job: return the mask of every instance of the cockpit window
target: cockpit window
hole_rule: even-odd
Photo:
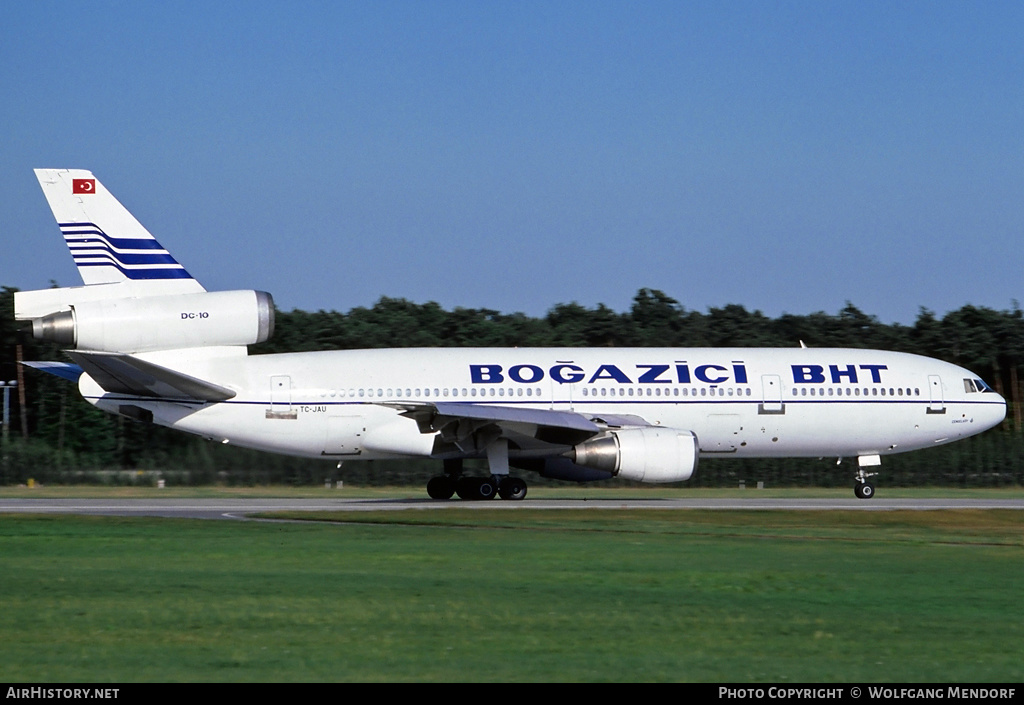
[[[965,392],[970,393],[974,393],[978,392],[985,393],[994,393],[994,390],[990,387],[981,379],[967,379],[963,379]]]

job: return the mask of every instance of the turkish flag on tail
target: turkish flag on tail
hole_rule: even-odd
[[[73,194],[91,194],[95,193],[95,179],[73,179],[72,188]]]

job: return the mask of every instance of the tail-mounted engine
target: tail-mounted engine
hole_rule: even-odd
[[[651,426],[608,431],[606,435],[575,446],[570,456],[574,463],[580,466],[608,472],[621,478],[651,483],[663,483],[689,480],[696,468],[698,455],[697,437],[691,432],[678,429]]]
[[[82,350],[131,353],[159,350],[255,344],[270,339],[274,328],[274,304],[269,292],[249,291],[214,292],[80,301],[68,309],[32,319],[33,337]]]

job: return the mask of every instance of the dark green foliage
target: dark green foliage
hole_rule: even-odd
[[[915,353],[959,363],[983,377],[1011,403],[1003,428],[950,446],[886,458],[882,483],[891,486],[930,485],[995,486],[1024,484],[1024,424],[1021,417],[1020,367],[1024,364],[1024,314],[1016,304],[1007,312],[967,305],[940,318],[923,307],[913,327],[885,324],[848,303],[838,314],[783,315],[774,320],[735,303],[703,313],[689,310],[661,290],[641,289],[628,312],[618,313],[601,304],[591,309],[576,303],[557,304],[542,318],[460,307],[448,312],[432,301],[425,304],[384,297],[371,308],[357,307],[348,312],[278,311],[275,338],[250,349],[252,354],[319,350],[398,347],[650,347],[726,347],[795,346],[880,348]],[[419,484],[436,471],[436,464],[428,461],[351,463],[338,470],[334,465],[221,446],[163,428],[143,425],[107,415],[81,400],[73,384],[29,369],[23,375],[27,402],[22,410],[17,392],[11,394],[11,434],[0,465],[0,483],[41,482],[152,483],[157,473],[170,484],[316,484],[339,479],[365,485]],[[783,459],[703,462],[692,484],[708,487],[765,481],[768,485],[850,485],[854,468],[836,467],[835,460]],[[17,380],[16,350],[20,340],[25,360],[67,360],[59,348],[17,333],[20,325],[13,320],[13,288],[0,288],[0,380]],[[29,438],[21,438],[21,420],[23,413]]]

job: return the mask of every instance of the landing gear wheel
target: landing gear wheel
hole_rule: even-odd
[[[455,485],[455,492],[460,499],[467,500],[475,499],[476,487],[476,479],[470,477],[462,476],[457,479]]]
[[[867,472],[862,465],[858,470],[855,480],[855,484],[854,488],[855,496],[859,499],[872,499],[875,493],[875,486],[868,481],[870,478],[878,474],[874,472]],[[878,461],[876,460],[876,466]]]
[[[871,483],[863,482],[856,485],[854,489],[856,497],[860,499],[872,499],[875,493],[875,487]]]
[[[427,484],[427,490],[428,494],[432,499],[439,500],[446,500],[451,498],[455,492],[456,487],[453,479],[444,475],[439,475],[431,478]]]
[[[526,482],[519,478],[507,477],[499,483],[499,494],[503,500],[509,500],[518,501],[524,499],[527,493],[527,486]]]
[[[494,498],[497,494],[497,482],[492,478],[467,477],[463,476],[458,479],[455,484],[455,492],[462,500],[489,500]]]
[[[484,478],[478,480],[477,490],[475,498],[481,500],[489,500],[494,498],[497,493],[497,483],[492,478]]]

